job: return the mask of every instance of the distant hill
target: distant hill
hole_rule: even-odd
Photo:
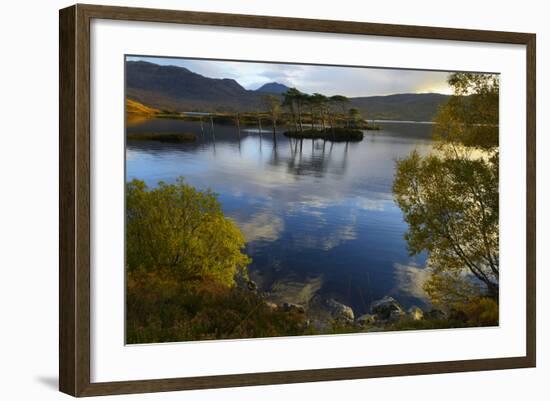
[[[130,99],[126,99],[126,112],[132,114],[149,115],[153,115],[159,113],[159,110],[144,105],[134,100]]]
[[[267,83],[261,86],[260,88],[256,89],[256,93],[257,92],[276,94],[283,94],[287,92],[290,88],[282,84],[275,82],[270,82],[272,83]]]
[[[262,110],[262,99],[267,93],[282,94],[288,89],[285,85],[275,82],[265,84],[255,90],[247,90],[236,81],[232,79],[209,78],[193,72],[183,67],[171,66],[164,66],[142,61],[127,61],[126,65],[127,97],[149,108],[164,111],[197,111],[240,112]],[[372,119],[382,119],[431,121],[439,106],[448,99],[448,95],[434,94],[397,94],[385,96],[357,97],[350,99],[350,107],[357,107],[365,118]]]
[[[438,108],[448,100],[448,95],[429,93],[425,94],[398,94],[383,96],[359,97],[350,99],[350,106],[358,108],[369,119],[411,120],[412,121],[431,121],[436,113]]]

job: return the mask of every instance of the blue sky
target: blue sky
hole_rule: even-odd
[[[155,63],[161,65],[172,65],[184,67],[194,72],[210,78],[230,78],[234,79],[247,89],[256,89],[267,82],[278,82],[290,87],[294,87],[306,93],[313,93],[318,92],[327,95],[341,94],[350,97],[362,96],[385,95],[399,93],[452,93],[446,81],[449,72],[390,69],[358,67],[341,67],[314,65],[280,64],[270,63],[227,61],[173,58],[130,56],[128,60],[141,60]]]

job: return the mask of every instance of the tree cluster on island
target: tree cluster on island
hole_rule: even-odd
[[[306,94],[295,88],[290,88],[283,95],[283,99],[276,95],[267,95],[263,97],[263,104],[267,111],[267,115],[271,121],[274,135],[275,135],[277,123],[281,118],[284,110],[284,123],[288,128],[284,135],[291,137],[300,138],[322,139],[335,141],[340,140],[361,140],[363,136],[362,129],[380,129],[376,126],[367,123],[358,109],[349,107],[349,99],[343,95],[326,96],[320,93]]]
[[[340,95],[328,96],[318,93],[310,94],[304,93],[295,88],[291,88],[282,94],[266,94],[261,97],[261,102],[258,109],[252,112],[218,113],[204,113],[207,117],[199,115],[202,113],[181,113],[152,109],[127,98],[127,110],[129,116],[136,114],[144,115],[143,109],[147,111],[146,115],[153,118],[182,119],[202,122],[206,118],[212,118],[217,124],[234,124],[240,136],[240,126],[257,126],[261,134],[263,122],[270,123],[274,142],[280,126],[285,126],[284,135],[294,138],[303,139],[320,139],[332,141],[359,141],[363,139],[363,130],[380,130],[379,126],[368,122],[361,114],[360,110],[349,106],[350,100],[346,96]],[[127,137],[132,140],[187,141],[198,139],[191,134],[187,134],[180,139],[177,133],[172,133],[168,136],[155,133],[139,133]]]

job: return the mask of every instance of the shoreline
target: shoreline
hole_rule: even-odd
[[[294,303],[269,291],[261,291],[255,282],[251,280],[238,284],[241,288],[253,292],[271,310],[303,315],[304,319],[304,334],[316,335],[354,333],[359,333],[429,329],[461,328],[470,327],[466,321],[461,320],[462,316],[452,311],[446,312],[432,306],[421,307],[413,304],[408,308],[403,307],[395,298],[387,295],[370,303],[367,312],[360,314],[356,314],[352,307],[336,300],[331,297],[326,297],[315,292],[308,299]]]

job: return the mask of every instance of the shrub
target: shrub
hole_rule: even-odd
[[[298,335],[304,332],[304,315],[296,311],[284,311],[279,308],[273,309],[256,293],[236,286],[228,287],[214,281],[196,281],[187,283],[175,280],[168,270],[158,270],[147,271],[140,269],[127,273],[127,342],[132,344],[197,340],[245,338]]]
[[[242,252],[245,242],[242,234],[234,222],[224,216],[215,194],[210,191],[200,191],[188,185],[181,178],[171,185],[161,182],[156,189],[149,189],[143,181],[134,180],[127,185],[126,202],[126,247],[127,267],[129,272],[139,269],[150,271],[160,270],[170,272],[176,280],[212,280],[227,286],[233,286],[235,274],[246,275],[246,268],[251,259]]]

